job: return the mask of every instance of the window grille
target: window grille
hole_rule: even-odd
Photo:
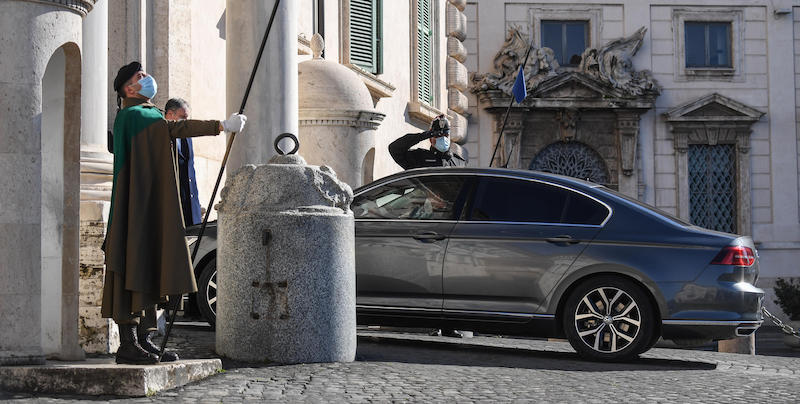
[[[546,147],[538,153],[531,163],[528,169],[569,176],[593,182],[599,184],[608,184],[608,176],[606,166],[604,160],[595,150],[584,144],[576,142],[557,142]]]
[[[735,174],[735,146],[731,144],[715,145],[699,145],[689,145],[688,155],[689,177],[689,195],[690,221],[696,225],[715,230],[732,233],[737,233],[736,218],[737,200]]]

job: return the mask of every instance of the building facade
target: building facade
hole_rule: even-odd
[[[467,63],[470,74],[468,149],[473,157],[471,164],[486,166],[492,164],[562,173],[602,183],[702,227],[752,236],[759,250],[761,267],[758,286],[767,289],[766,307],[778,313],[771,290],[777,277],[800,277],[800,160],[798,156],[798,81],[800,70],[800,1],[703,1],[690,4],[677,1],[522,1],[469,1],[466,10],[468,22]],[[492,156],[517,70],[529,45],[533,48],[525,69],[528,96],[521,104],[513,103],[494,162]]]

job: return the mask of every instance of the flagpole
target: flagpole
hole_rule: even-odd
[[[512,93],[511,99],[508,106],[506,111],[498,138],[491,157],[489,167],[491,167],[494,161],[497,150],[501,142],[504,129],[507,123],[510,111],[515,99]],[[521,64],[523,80],[525,80],[524,68],[527,62],[530,53],[532,48],[532,43],[527,50],[522,66]]]

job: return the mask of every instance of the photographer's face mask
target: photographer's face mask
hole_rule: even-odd
[[[436,140],[434,146],[437,150],[443,153],[447,152],[449,150],[450,146],[450,141],[449,136],[443,136],[436,138]]]

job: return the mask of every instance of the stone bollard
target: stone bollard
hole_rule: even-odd
[[[339,180],[329,167],[308,166],[300,155],[276,155],[265,165],[243,167],[230,178],[222,193],[222,201],[217,206],[219,211],[216,344],[217,354],[244,362],[269,362],[285,364],[316,362],[349,362],[354,360],[356,348],[354,221],[350,207],[352,192],[351,187]]]

